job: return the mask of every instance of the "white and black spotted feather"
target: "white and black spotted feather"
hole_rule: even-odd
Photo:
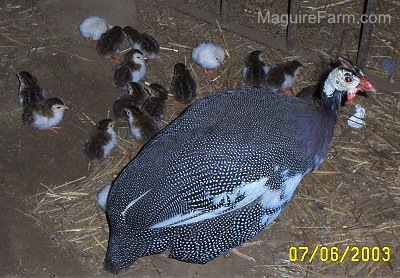
[[[338,109],[343,92],[336,92],[318,105],[303,99],[285,96],[272,92],[266,94],[264,89],[248,88],[221,92],[202,99],[188,108],[184,113],[147,143],[135,159],[131,161],[113,182],[110,189],[106,207],[110,228],[108,247],[104,265],[107,270],[116,273],[132,264],[137,258],[170,250],[170,258],[192,263],[205,263],[224,253],[256,235],[268,224],[274,220],[290,199],[301,178],[323,162],[330,146]]]

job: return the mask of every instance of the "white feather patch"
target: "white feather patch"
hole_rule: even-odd
[[[247,73],[248,69],[249,68],[245,66],[245,67],[242,68],[242,74],[243,78],[246,78]]]
[[[136,82],[139,83],[139,82],[144,76],[146,72],[146,67],[144,63],[139,64],[141,65],[140,69],[138,71],[136,70],[131,72],[132,82]]]
[[[208,69],[216,69],[221,66],[221,65],[224,61],[225,57],[225,53],[223,48],[221,46],[211,43],[201,43],[194,48],[193,47],[192,53],[192,57],[195,62],[203,68]]]
[[[350,127],[357,129],[364,127],[365,127],[365,121],[363,120],[365,116],[365,109],[359,105],[357,104],[355,107],[356,112],[351,116],[348,118],[347,122]]]
[[[107,24],[106,20],[100,17],[96,16],[91,16],[86,18],[80,23],[79,28],[80,32],[82,36],[88,39],[99,40],[100,36],[110,28],[110,25]]]
[[[202,210],[196,210],[186,214],[179,214],[161,222],[154,225],[150,228],[158,228],[179,226],[193,223],[217,217],[225,213],[233,211],[244,207],[258,198],[264,193],[267,187],[265,185],[269,178],[263,178],[258,181],[242,185],[232,192],[230,193],[226,192],[215,196],[211,196],[207,194],[206,198],[213,198],[211,201],[214,203],[218,203],[224,199],[224,205],[226,205],[229,197],[231,203],[235,201],[238,196],[245,196],[242,200],[236,203],[232,210],[230,206],[224,206],[212,211],[205,212]]]
[[[107,199],[111,184],[106,184],[108,185],[104,186],[98,194],[97,197],[97,202],[99,207],[104,211],[105,211]]]
[[[283,190],[282,199],[282,204],[290,200],[295,190],[303,177],[303,175],[301,174],[297,174],[293,176],[286,179],[282,186],[282,192]]]
[[[53,117],[47,117],[39,114],[35,112],[34,112],[33,116],[34,116],[33,128],[34,127],[40,130],[44,130],[55,126],[59,124],[61,121],[63,117],[64,110],[57,110],[56,112],[55,110]]]
[[[123,218],[123,220],[125,220],[125,216],[127,212],[129,209],[130,208],[137,202],[142,198],[149,192],[152,190],[150,189],[144,193],[137,198],[131,201],[125,208],[121,213],[121,214]]]
[[[268,214],[262,217],[260,221],[260,225],[263,226],[268,224],[275,220],[277,216],[278,216],[282,209],[282,205],[290,200],[297,186],[303,177],[303,174],[298,174],[288,178],[287,177],[280,190],[276,191],[267,190],[261,198],[261,202],[264,209],[268,209],[277,210],[272,214]],[[286,176],[288,174],[283,171],[282,176]]]
[[[111,136],[111,139],[109,143],[108,143],[104,146],[103,147],[103,156],[106,157],[108,156],[111,151],[115,146],[117,142],[117,135],[114,130],[112,130],[108,132]]]
[[[283,84],[282,85],[282,90],[287,90],[291,88],[296,81],[297,80],[297,76],[296,75],[294,76],[285,74],[285,80]]]
[[[268,74],[270,67],[266,65],[262,67],[264,68],[263,69],[266,75]]]

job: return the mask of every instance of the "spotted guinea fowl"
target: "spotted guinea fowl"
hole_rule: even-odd
[[[173,122],[161,131],[143,147],[140,153],[126,166],[112,183],[108,193],[106,211],[110,232],[104,266],[108,271],[116,273],[129,266],[140,257],[170,251],[169,257],[189,263],[206,263],[251,239],[276,218],[289,201],[302,178],[321,164],[326,156],[331,145],[334,128],[342,95],[347,92],[353,95],[359,90],[372,90],[373,87],[359,69],[342,65],[331,72],[325,81],[322,100],[316,104],[299,98],[287,96],[257,88],[241,88],[224,91],[202,99],[191,106]]]

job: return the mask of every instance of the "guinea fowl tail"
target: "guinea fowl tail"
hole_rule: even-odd
[[[141,230],[134,232],[130,231],[115,233],[111,229],[110,233],[106,255],[103,265],[104,269],[112,273],[116,274],[133,264],[138,258],[154,254],[158,254],[166,251],[169,247],[168,233],[164,230],[160,229],[155,230],[151,229],[147,229],[145,230]]]

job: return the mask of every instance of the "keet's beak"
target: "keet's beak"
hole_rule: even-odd
[[[376,89],[375,88],[372,84],[367,78],[367,77],[364,76],[360,78],[360,82],[356,88],[362,91],[369,91],[375,93],[376,93]]]
[[[65,104],[64,106],[64,109],[67,110],[68,110],[68,108]]]

